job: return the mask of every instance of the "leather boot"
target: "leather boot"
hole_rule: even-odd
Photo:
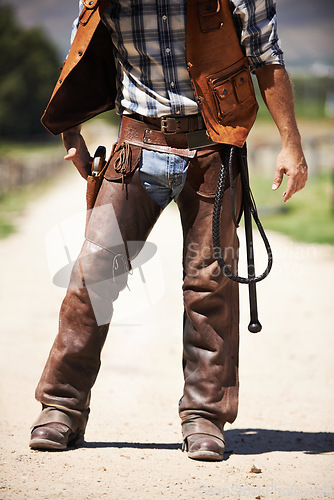
[[[89,413],[90,391],[96,379],[100,365],[100,354],[105,341],[113,309],[112,305],[119,293],[126,285],[129,262],[140,250],[161,212],[160,208],[148,195],[142,186],[137,171],[123,188],[121,183],[103,181],[99,194],[86,231],[86,239],[77,261],[73,269],[69,286],[60,311],[59,330],[40,380],[36,390],[36,399],[43,404],[43,409],[33,428],[32,443],[35,436],[44,432],[49,435],[51,431],[50,449],[54,448],[55,432],[50,430],[53,426],[43,430],[41,426],[48,427],[47,423],[56,423],[67,426],[71,431],[68,436],[68,445],[70,438],[83,437]],[[60,434],[59,443],[63,446],[67,433],[58,426],[56,433]],[[126,241],[137,242],[128,248]],[[43,450],[48,448],[45,442]],[[51,406],[54,411],[48,411]]]
[[[70,446],[82,444],[87,420],[82,422],[77,427],[76,423],[75,414],[69,414],[59,408],[43,405],[43,410],[32,426],[31,437],[29,445],[31,449],[40,450],[63,450]],[[78,416],[84,417],[79,413],[78,411]]]
[[[183,286],[184,304],[183,353],[184,391],[179,406],[179,412],[182,422],[182,432],[186,448],[191,451],[190,443],[198,442],[195,447],[197,457],[188,451],[190,458],[209,459],[208,442],[204,439],[202,448],[195,435],[202,434],[213,437],[212,444],[213,459],[222,459],[224,438],[223,429],[225,422],[233,422],[237,415],[238,395],[239,304],[238,284],[225,277],[216,260],[212,239],[212,225],[213,199],[196,193],[187,183],[178,200],[178,204],[181,214],[184,238],[184,282]],[[237,272],[238,254],[238,240],[232,214],[230,188],[224,194],[221,216],[221,248],[226,250],[223,256],[233,272]],[[241,188],[240,175],[236,175],[234,182],[235,211],[239,214],[241,203]]]

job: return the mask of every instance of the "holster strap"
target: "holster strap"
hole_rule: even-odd
[[[152,150],[163,153],[174,154],[185,157],[192,158],[196,155],[196,150],[189,150],[187,140],[186,134],[184,133],[167,134],[155,129],[151,128],[149,124],[137,120],[124,115],[123,114],[119,135],[119,142],[127,142],[127,143],[139,146],[145,149]]]

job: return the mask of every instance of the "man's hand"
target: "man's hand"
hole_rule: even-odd
[[[86,180],[91,171],[91,166],[93,159],[90,155],[85,142],[80,132],[81,128],[80,126],[71,129],[67,131],[62,134],[63,142],[67,152],[64,159],[68,161],[72,161],[75,166],[80,174]]]
[[[284,203],[292,197],[292,195],[304,187],[307,179],[307,165],[301,146],[283,146],[277,160],[275,173],[273,181],[272,189],[276,190],[280,187],[285,173],[288,177],[287,189],[283,194]]]
[[[302,189],[305,185],[307,178],[307,164],[302,149],[300,136],[297,125],[294,108],[294,99],[293,92],[290,80],[285,68],[279,65],[274,64],[261,67],[255,71],[263,99],[275,122],[279,131],[282,143],[282,148],[277,160],[276,167],[272,189],[276,190],[281,184],[285,173],[288,177],[288,181],[287,188],[283,196],[285,202],[289,200],[293,194]]]

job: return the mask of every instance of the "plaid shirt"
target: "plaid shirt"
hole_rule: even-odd
[[[165,115],[188,115],[198,113],[198,107],[194,99],[194,94],[186,67],[185,46],[186,0],[112,0],[104,16],[104,22],[109,30],[116,50],[115,54],[118,74],[117,85],[116,112],[120,114],[137,113],[145,116],[158,117]],[[233,13],[235,24],[239,33],[242,47],[249,60],[251,70],[273,63],[283,64],[283,55],[279,45],[277,30],[275,0],[233,0],[234,9]],[[73,40],[77,25],[75,21],[72,36]]]

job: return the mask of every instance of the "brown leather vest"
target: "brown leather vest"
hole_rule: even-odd
[[[231,144],[241,147],[244,143],[256,117],[258,106],[256,101],[247,59],[242,52],[232,17],[230,0],[187,0],[187,26],[186,49],[187,66],[193,85],[198,105],[201,111],[207,130],[208,134],[213,141]]]
[[[199,106],[210,138],[214,141],[242,146],[255,119],[257,107],[247,61],[241,49],[232,18],[230,0],[187,0],[186,52],[187,65]],[[116,92],[116,74],[111,37],[104,25],[100,20],[110,0],[84,0],[85,9],[80,17],[78,30],[49,103],[42,117],[42,123],[51,132],[56,135],[95,116],[114,107]]]

